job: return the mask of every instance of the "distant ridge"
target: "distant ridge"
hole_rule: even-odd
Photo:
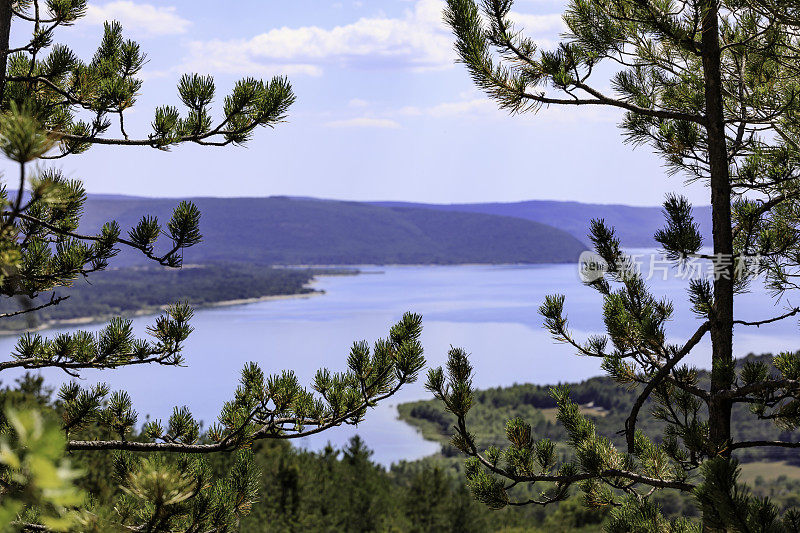
[[[622,205],[592,204],[564,201],[532,200],[519,202],[505,203],[431,204],[399,202],[371,202],[375,205],[391,207],[410,207],[430,209],[441,211],[479,213],[514,217],[551,225],[565,231],[587,244],[590,219],[602,218],[610,225],[614,226],[623,246],[636,248],[659,246],[653,238],[654,233],[664,225],[664,218],[660,207],[641,207]],[[695,220],[699,224],[701,234],[707,237],[711,237],[711,215],[710,206],[701,206],[694,209]]]
[[[262,198],[192,198],[202,212],[201,230],[205,242],[186,251],[184,261],[188,263],[245,262],[265,264],[324,265],[384,264],[551,263],[575,262],[585,247],[582,242],[564,230],[545,224],[516,217],[403,205],[394,206],[365,203],[285,197]],[[125,232],[137,223],[143,214],[155,215],[165,225],[179,199],[89,195],[81,228],[85,231],[97,231],[105,221],[116,220]],[[123,251],[115,264],[122,266],[144,262],[138,254]]]

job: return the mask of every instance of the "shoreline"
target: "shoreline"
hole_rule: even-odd
[[[128,313],[79,317],[64,319],[49,320],[40,324],[33,328],[13,329],[0,329],[0,337],[19,335],[57,328],[96,324],[108,321],[111,318],[124,315],[125,318],[132,318],[150,315],[155,315],[168,308],[171,304],[144,308]],[[196,310],[210,309],[218,307],[229,307],[263,302],[296,299],[305,299],[326,294],[324,290],[313,289],[307,292],[288,294],[267,295],[258,297],[224,300],[193,305]]]
[[[355,269],[359,274],[364,273],[357,269],[364,268],[399,267],[435,267],[482,266],[502,266],[523,267],[563,265],[570,265],[578,263],[578,257],[573,261],[533,262],[519,262],[515,263],[501,262],[438,263],[369,263],[347,264],[299,264],[273,265],[277,268],[315,269],[313,268],[330,269],[334,269],[338,268],[347,269]],[[346,275],[349,274],[327,274],[323,273],[319,276]],[[652,251],[652,249],[646,248],[636,250],[643,250]]]
[[[269,301],[273,301],[295,299],[305,299],[326,294],[324,290],[317,290],[315,289],[308,292],[302,293],[270,295],[248,298],[225,300],[199,305],[196,309],[205,309],[217,307],[224,307],[250,304]],[[168,307],[162,305],[162,309]]]

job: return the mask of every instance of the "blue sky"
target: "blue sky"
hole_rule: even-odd
[[[82,179],[90,192],[164,196],[246,196],[297,195],[356,200],[399,200],[448,203],[550,199],[642,205],[659,205],[666,192],[682,189],[697,203],[708,204],[707,191],[699,185],[686,189],[680,177],[667,177],[658,158],[647,149],[623,145],[615,111],[546,109],[535,115],[509,117],[473,87],[463,67],[454,63],[451,36],[441,21],[442,0],[259,0],[90,1],[87,19],[57,35],[57,40],[71,44],[86,59],[98,42],[103,19],[120,19],[128,35],[140,42],[149,59],[142,75],[145,81],[137,107],[128,117],[129,133],[146,135],[155,105],[178,103],[175,85],[182,72],[214,74],[220,96],[241,76],[265,78],[286,73],[298,97],[287,122],[272,130],[260,130],[247,148],[203,148],[185,145],[165,154],[151,149],[92,148],[88,153],[58,162],[68,175]],[[514,10],[521,27],[547,47],[556,41],[563,27],[559,16],[564,7],[560,0],[518,0]]]

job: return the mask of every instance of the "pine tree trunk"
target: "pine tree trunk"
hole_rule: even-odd
[[[731,402],[718,398],[718,393],[729,389],[732,385],[733,341],[733,244],[731,214],[731,190],[724,122],[721,75],[721,56],[719,39],[718,8],[716,0],[705,0],[701,44],[705,86],[706,128],[710,169],[713,239],[713,250],[718,262],[714,283],[714,302],[711,331],[712,353],[711,398],[709,405],[709,427],[711,443],[723,455],[729,455],[727,448],[731,434],[730,430]]]
[[[10,46],[10,34],[12,14],[12,0],[0,0],[0,107],[2,104],[4,95],[6,74],[8,53]]]

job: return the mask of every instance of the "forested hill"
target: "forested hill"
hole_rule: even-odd
[[[201,227],[204,243],[186,250],[185,263],[232,262],[249,262],[267,264],[338,265],[357,264],[453,264],[476,263],[551,263],[574,262],[585,248],[582,242],[563,230],[544,224],[518,218],[479,213],[450,212],[413,207],[382,206],[365,203],[278,197],[263,198],[193,198],[202,213]],[[178,200],[131,197],[89,195],[81,228],[82,232],[95,231],[107,220],[117,220],[125,233],[145,214],[155,215],[165,225]],[[121,266],[143,262],[138,254],[122,253],[115,264]]]
[[[556,420],[557,407],[551,393],[551,387],[529,384],[519,384],[511,386],[475,391],[472,407],[467,420],[482,449],[492,445],[502,447],[507,445],[505,422],[519,416],[532,425],[534,435],[552,439],[564,453],[572,453],[566,444],[567,432]],[[640,391],[622,387],[606,375],[568,384],[572,400],[581,406],[581,411],[594,422],[598,433],[609,438],[619,447],[624,447],[624,436],[619,433]],[[457,455],[457,451],[448,443],[455,423],[454,416],[445,411],[438,399],[399,404],[400,418],[420,429],[425,437],[443,442],[442,454]],[[732,434],[735,441],[764,440],[782,440],[795,442],[800,440],[800,429],[786,430],[768,421],[760,420],[751,411],[747,404],[739,403],[734,406],[732,413]],[[764,447],[738,451],[736,455],[741,462],[785,462],[797,466],[800,462],[796,449]],[[656,405],[650,397],[642,408],[637,428],[657,442],[661,441],[665,424],[650,415]],[[756,355],[750,354],[736,361],[739,368],[747,362],[766,362],[772,375],[778,374],[772,365],[772,356],[768,354]],[[707,387],[710,380],[709,372],[701,369],[698,373],[700,386]]]
[[[588,204],[573,202],[535,200],[509,203],[437,204],[426,204],[395,202],[375,202],[375,205],[398,207],[409,207],[433,209],[440,211],[470,212],[514,217],[552,225],[566,231],[583,242],[587,242],[590,219],[601,218],[615,227],[623,245],[627,247],[653,247],[658,245],[653,238],[654,233],[664,225],[664,218],[660,207],[638,207],[622,205]],[[701,234],[710,237],[711,233],[711,218],[709,205],[694,208],[695,219],[699,223]]]

